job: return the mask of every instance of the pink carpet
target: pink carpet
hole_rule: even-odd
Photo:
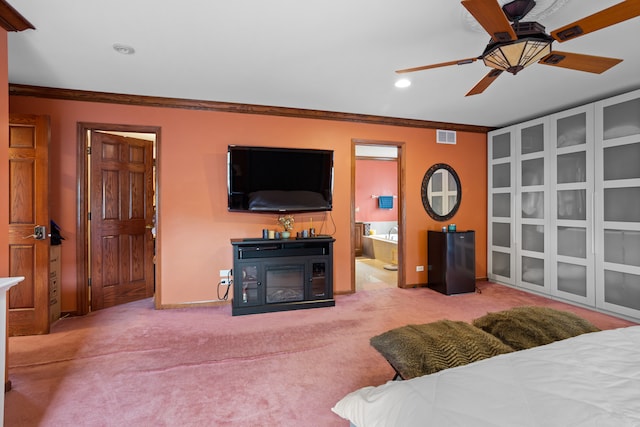
[[[446,296],[425,288],[411,289],[380,289],[336,297],[336,307],[232,317],[230,306],[165,310],[154,310],[150,299],[98,311],[84,317],[63,319],[54,324],[50,335],[9,338],[9,376],[14,389],[5,395],[5,426],[345,426],[349,424],[331,412],[330,408],[347,393],[359,387],[384,383],[393,377],[394,371],[369,344],[369,338],[386,330],[411,323],[425,323],[444,318],[469,321],[490,312],[521,305],[543,305],[571,311],[586,318],[602,329],[629,326],[630,322],[546,299],[496,284],[479,283],[482,293]]]

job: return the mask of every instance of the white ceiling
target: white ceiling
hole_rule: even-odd
[[[393,70],[478,56],[489,41],[489,36],[475,25],[458,0],[232,0],[185,0],[179,1],[153,0],[9,0],[12,6],[37,28],[9,35],[9,83],[49,87],[308,109],[489,126],[503,126],[640,87],[640,50],[637,45],[640,32],[640,17],[564,43],[554,42],[554,49],[624,59],[622,63],[600,75],[535,64],[515,76],[504,72],[482,95],[464,96],[489,70],[481,61],[409,74],[413,85],[403,90],[393,86],[399,76]],[[619,2],[619,0],[560,0],[558,11],[539,20],[550,31]],[[135,55],[120,55],[111,47],[118,43],[135,47]],[[534,14],[552,2],[539,0]]]

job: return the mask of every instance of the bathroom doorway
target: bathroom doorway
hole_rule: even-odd
[[[401,286],[404,282],[402,272],[403,216],[401,163],[402,144],[391,142],[354,140],[352,158],[352,190],[353,268],[352,288],[353,292]]]

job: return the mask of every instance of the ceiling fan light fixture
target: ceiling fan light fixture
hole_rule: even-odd
[[[485,51],[482,56],[483,61],[485,65],[492,68],[509,72],[515,75],[520,71],[530,65],[537,62],[544,57],[551,53],[551,48],[552,40],[536,38],[525,38],[507,43],[500,43],[490,44]]]

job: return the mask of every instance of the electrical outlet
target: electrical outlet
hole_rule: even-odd
[[[220,282],[221,285],[224,285],[229,286],[231,281],[228,279],[221,279]]]
[[[416,266],[416,271],[419,272],[423,272],[424,270],[424,266],[420,265],[418,266]]]
[[[226,278],[231,276],[231,270],[229,269],[225,270],[220,270],[220,274],[219,275],[220,277],[224,277]]]

